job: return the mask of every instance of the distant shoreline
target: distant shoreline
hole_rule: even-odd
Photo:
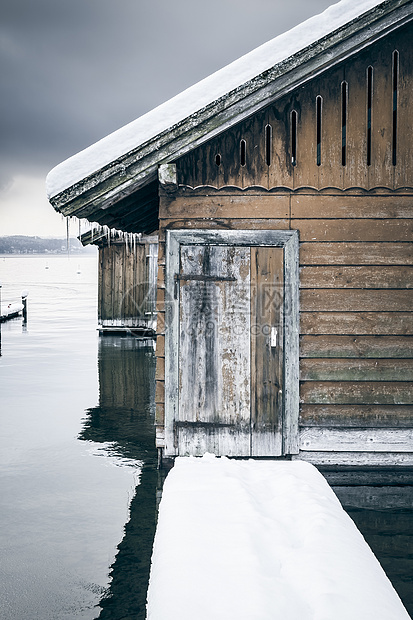
[[[84,247],[77,238],[71,237],[68,241],[64,238],[45,238],[34,236],[13,235],[0,237],[0,256],[18,256],[47,255],[88,254],[93,254],[97,251],[90,246]]]
[[[0,252],[0,259],[13,258],[24,258],[31,257],[35,258],[38,257],[42,258],[49,257],[61,257],[65,258],[70,257],[93,257],[97,256],[97,250],[93,246],[93,250],[83,250],[85,251],[72,250],[68,253],[67,251],[63,252],[21,252],[15,253],[5,252]]]

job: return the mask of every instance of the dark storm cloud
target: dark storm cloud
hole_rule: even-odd
[[[329,0],[291,0],[287,3],[276,0],[211,0],[207,2],[191,0],[34,0],[2,0],[0,27],[0,58],[1,94],[0,103],[1,161],[0,181],[17,169],[34,168],[47,169],[138,116],[224,65],[309,16],[322,10],[329,4]]]

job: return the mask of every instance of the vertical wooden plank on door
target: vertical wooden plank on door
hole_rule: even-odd
[[[277,456],[282,454],[282,413],[283,359],[283,249],[275,247],[252,247],[251,252],[251,407],[251,456]]]
[[[250,347],[249,339],[250,327],[250,251],[248,247],[201,245],[182,245],[180,255],[180,323],[179,346],[179,410],[176,425],[179,455],[200,455],[208,451],[218,455],[249,455],[250,445]]]

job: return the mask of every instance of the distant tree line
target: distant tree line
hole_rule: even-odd
[[[0,237],[0,254],[29,254],[46,253],[59,254],[68,252],[68,244],[66,239],[60,238],[43,238],[36,236],[31,236],[15,235],[11,236]],[[69,253],[83,253],[91,250],[88,248],[84,248],[77,238],[69,238]]]

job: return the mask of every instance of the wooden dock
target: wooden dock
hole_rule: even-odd
[[[282,620],[347,620],[352,619],[375,620],[409,620],[409,615],[373,553],[325,479],[314,466],[302,461],[235,459],[206,455],[202,458],[182,457],[177,459],[165,482],[154,545],[148,596],[147,620]]]
[[[0,323],[6,322],[8,320],[22,316],[23,311],[24,307],[23,304],[11,304],[8,308],[5,313],[0,314]]]

